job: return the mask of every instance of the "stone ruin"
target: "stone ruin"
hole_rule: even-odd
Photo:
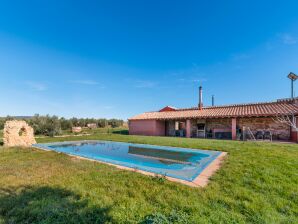
[[[3,137],[4,146],[10,147],[15,146],[31,146],[32,144],[36,144],[36,141],[34,137],[34,132],[33,128],[28,125],[25,121],[21,121],[13,120],[12,121],[8,121],[5,123]]]
[[[87,126],[89,129],[96,129],[97,128],[97,124],[95,123],[88,123]]]
[[[74,133],[78,133],[82,132],[82,127],[72,127],[72,132]]]

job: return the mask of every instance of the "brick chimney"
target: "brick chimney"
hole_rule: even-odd
[[[202,86],[200,86],[199,89],[199,100],[198,109],[201,110],[203,109],[203,101],[202,90]]]

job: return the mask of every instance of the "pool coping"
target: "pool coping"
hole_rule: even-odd
[[[192,187],[205,187],[208,183],[210,178],[221,166],[225,156],[227,155],[227,152],[222,152],[203,169],[200,173],[194,180],[190,181],[177,178],[163,175],[151,172],[125,166],[111,163],[82,156],[70,154],[53,150],[50,149],[46,147],[39,147],[37,143],[36,145],[32,145],[33,148],[35,148],[46,151],[52,151],[58,153],[64,154],[74,158],[91,161],[116,167],[117,168],[123,170],[131,171],[145,175],[150,176],[157,177],[161,177],[166,179],[170,181],[186,185]],[[184,148],[168,146],[163,146],[165,147],[169,147],[182,149]],[[195,150],[197,149],[189,148],[185,148],[187,151],[187,149],[191,150]],[[70,141],[73,142],[83,142],[84,140],[82,141]],[[39,143],[42,144],[52,144],[52,143]],[[58,143],[64,143],[68,142],[69,141],[63,142],[64,141]],[[53,145],[54,144],[59,142],[53,142]],[[127,142],[122,142],[125,143],[129,143]],[[97,140],[95,141],[99,141],[101,140]],[[145,144],[143,145],[147,145],[149,144]],[[205,150],[208,151],[210,150]]]

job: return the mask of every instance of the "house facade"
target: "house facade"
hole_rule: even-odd
[[[283,99],[272,102],[245,104],[240,104],[221,106],[214,106],[204,107],[202,101],[202,89],[200,86],[200,94],[198,107],[192,108],[180,109],[168,106],[156,112],[148,112],[137,115],[129,119],[129,134],[134,135],[163,136],[173,136],[193,138],[233,139],[231,140],[260,139],[280,140],[289,141],[297,141],[297,131],[287,122],[283,122],[285,117],[296,124],[296,116],[298,116],[298,98]]]

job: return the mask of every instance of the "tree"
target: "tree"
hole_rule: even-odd
[[[41,116],[37,114],[32,117],[32,118],[28,120],[29,124],[33,127],[35,134],[45,135],[48,136],[52,136],[61,134],[61,125],[59,120],[57,116],[48,116],[50,115],[42,116]]]
[[[277,123],[285,124],[289,126],[294,129],[292,130],[298,131],[296,120],[296,116],[295,118],[294,114],[288,115],[276,114],[276,116],[272,119]]]
[[[60,121],[61,129],[64,130],[70,130],[72,127],[73,126],[71,121],[66,119],[63,117],[59,119],[61,120]]]
[[[123,125],[123,120],[114,119],[110,119],[108,122],[108,123],[112,128],[119,127]]]
[[[123,124],[123,120],[113,119],[108,120],[106,119],[83,118],[79,119],[74,117],[70,119],[67,119],[63,117],[59,118],[56,116],[52,116],[48,115],[44,116],[40,116],[39,114],[35,114],[35,115],[29,118],[24,118],[21,120],[26,120],[29,124],[29,125],[33,127],[34,131],[35,134],[40,135],[44,135],[51,136],[58,135],[62,133],[62,130],[69,130],[74,126],[78,126],[85,127],[90,123],[96,123],[100,128],[106,127],[109,125],[113,128],[122,126]],[[0,129],[3,129],[6,121],[16,119],[16,118],[8,116],[6,117],[0,118]]]
[[[107,126],[107,120],[105,119],[98,119],[97,122],[96,121],[98,127],[103,128]]]

